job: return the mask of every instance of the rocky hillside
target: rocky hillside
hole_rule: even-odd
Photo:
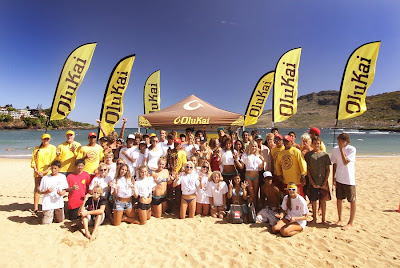
[[[298,97],[298,106],[297,113],[286,121],[274,124],[276,127],[287,128],[307,128],[311,126],[317,126],[323,128],[327,128],[334,127],[338,100],[339,91],[320,91],[322,92],[308,94]],[[400,130],[400,91],[396,91],[367,97],[367,111],[362,115],[355,118],[339,121],[338,127],[343,128],[376,129],[387,129]],[[251,128],[260,128],[271,127],[272,123],[272,110],[266,110],[260,117],[257,124],[253,126],[248,126]]]

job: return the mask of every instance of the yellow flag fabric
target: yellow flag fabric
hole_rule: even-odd
[[[337,120],[353,118],[362,114],[367,110],[366,101],[367,90],[372,83],[374,79],[376,63],[380,46],[380,41],[365,44],[356,49],[349,58],[344,73],[340,93],[337,114]]]
[[[262,113],[271,88],[272,88],[273,84],[275,71],[271,71],[261,77],[257,83],[255,87],[249,102],[246,112],[245,117],[244,126],[253,125],[257,123],[259,117]]]
[[[273,112],[273,122],[281,122],[286,120],[297,112],[298,80],[298,71],[300,59],[301,52],[301,48],[297,48],[289,51],[282,55],[276,66],[274,83],[275,81],[274,89]]]
[[[123,113],[123,97],[126,89],[128,85],[132,67],[135,59],[135,55],[130,55],[120,60],[116,65],[110,76],[108,84],[105,93],[103,101],[103,105],[100,117],[101,123],[105,131],[106,135],[110,134],[114,129],[115,124],[119,121]],[[101,137],[104,135],[100,131],[99,136]]]
[[[91,62],[92,57],[97,43],[88,43],[77,48],[70,54],[65,63],[59,79],[52,106],[51,113],[49,120],[60,120],[66,118],[70,112],[74,109],[75,105],[76,95],[77,90],[82,82]]]
[[[144,114],[153,113],[151,112],[159,111],[160,109],[160,70],[156,71],[150,75],[146,81],[144,88]]]

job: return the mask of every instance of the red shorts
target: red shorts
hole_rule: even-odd
[[[303,190],[303,186],[300,184],[296,184],[297,188],[297,193],[301,195],[304,199],[305,198]],[[283,182],[283,190],[284,188],[283,192],[285,196],[286,195],[288,194],[287,191],[288,190],[284,190],[287,188],[287,184],[284,184]]]

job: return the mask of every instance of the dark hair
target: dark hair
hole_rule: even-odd
[[[312,144],[315,140],[316,141],[322,142],[320,137],[318,136],[314,136],[316,137],[312,138]]]
[[[77,166],[77,165],[82,163],[83,164],[85,165],[85,160],[83,159],[77,159],[75,162],[75,166]]]
[[[54,160],[51,164],[51,166],[56,166],[60,168],[61,166],[61,162],[58,160]]]
[[[296,139],[296,135],[294,131],[291,131],[287,134],[289,135],[293,134],[295,137]]]
[[[258,135],[259,133],[260,132],[256,129],[254,129],[251,131],[251,135]]]
[[[242,147],[239,152],[241,154],[245,153],[244,152],[244,146],[242,141],[240,140],[236,140],[235,142],[235,146],[238,142],[239,143],[243,146]]]
[[[275,127],[273,128],[271,128],[271,132],[272,134],[275,130],[279,132],[279,129]]]
[[[172,134],[168,134],[166,138],[169,139],[171,139],[172,141],[173,137]]]
[[[348,133],[342,133],[336,138],[341,140],[343,141],[347,141],[349,144],[351,140],[350,141],[350,137]]]

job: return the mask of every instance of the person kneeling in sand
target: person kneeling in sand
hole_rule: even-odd
[[[219,218],[223,219],[225,215],[226,203],[226,196],[228,192],[228,188],[227,185],[223,179],[222,175],[220,171],[215,171],[210,175],[209,182],[209,183],[207,187],[207,194],[209,198],[211,207],[211,216],[215,218]]]
[[[280,205],[281,195],[279,189],[273,183],[273,176],[271,172],[267,171],[263,173],[264,183],[261,188],[261,191],[265,197],[265,199],[261,200],[264,208],[260,210],[260,211],[257,215],[256,222],[259,223],[264,222],[272,226],[273,226],[277,223],[279,219],[275,215],[280,212]]]
[[[93,189],[93,195],[87,194],[86,195],[82,204],[79,210],[78,214],[81,218],[82,224],[85,230],[85,235],[88,239],[93,240],[96,238],[97,230],[99,226],[103,223],[105,216],[105,210],[107,199],[102,196],[103,190],[100,185],[96,185]],[[89,229],[89,225],[94,226],[92,233],[90,235]]]
[[[306,226],[307,222],[307,215],[309,212],[306,201],[301,195],[297,193],[297,188],[296,183],[290,182],[285,190],[288,190],[288,195],[285,196],[281,206],[283,212],[276,216],[280,220],[271,228],[274,233],[280,232],[282,236],[292,236],[297,234],[303,231]]]

